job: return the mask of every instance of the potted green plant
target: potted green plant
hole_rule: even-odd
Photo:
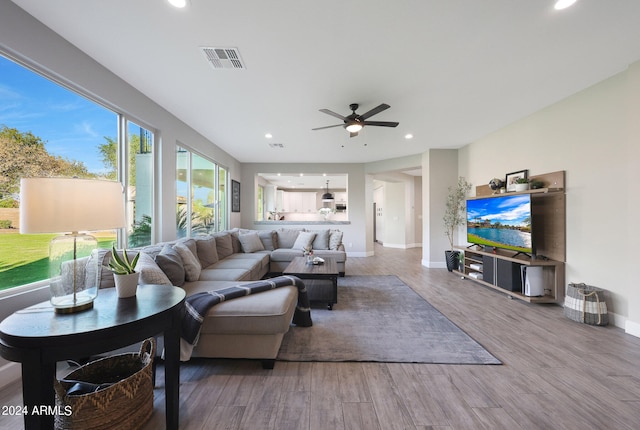
[[[465,178],[460,176],[455,187],[448,187],[449,193],[447,197],[445,208],[445,213],[443,217],[444,229],[450,243],[450,249],[445,251],[445,255],[447,268],[450,271],[458,267],[459,255],[459,251],[454,251],[454,235],[459,226],[464,224],[466,216],[466,197],[472,186]]]
[[[520,177],[515,180],[515,191],[525,191],[529,189],[529,183],[528,179],[523,177]]]
[[[139,278],[139,272],[134,271],[140,255],[138,252],[133,259],[130,259],[126,249],[123,249],[121,257],[116,250],[115,246],[113,244],[111,258],[108,267],[114,274],[114,281],[118,297],[123,298],[135,296],[137,290],[137,286]]]

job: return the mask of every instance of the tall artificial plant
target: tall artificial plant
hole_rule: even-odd
[[[450,249],[453,250],[454,244],[454,236],[455,230],[465,222],[466,197],[472,186],[464,177],[460,176],[455,187],[451,186],[448,189],[449,193],[447,197],[445,213],[443,219],[445,231],[450,243]]]

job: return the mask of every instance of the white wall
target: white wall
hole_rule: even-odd
[[[442,268],[446,267],[444,256],[444,251],[451,247],[445,234],[443,220],[445,205],[448,192],[448,187],[456,185],[458,176],[458,150],[434,149],[424,153],[422,157],[422,206],[423,246],[422,265],[431,268]]]
[[[640,304],[635,273],[634,247],[639,243],[638,214],[640,197],[635,189],[638,183],[637,174],[640,170],[639,144],[640,136],[640,63],[636,63],[626,71],[519,121],[459,150],[459,172],[475,185],[486,184],[492,177],[504,177],[505,173],[527,168],[532,175],[562,170],[566,171],[567,217],[567,247],[566,282],[584,282],[610,291],[610,311],[614,314],[616,326],[630,325],[627,330],[640,332]]]

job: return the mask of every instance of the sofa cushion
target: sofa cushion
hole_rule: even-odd
[[[211,236],[205,236],[201,237],[196,237],[195,239],[198,258],[200,262],[202,267],[206,267],[211,265],[218,261],[218,255],[217,250],[216,241],[215,237]]]
[[[234,254],[231,234],[227,232],[222,232],[214,234],[216,240],[217,252],[219,260],[221,260],[233,254]]]
[[[338,249],[342,242],[343,234],[344,233],[339,230],[332,230],[330,234],[329,241],[329,249],[334,251]]]
[[[176,243],[173,247],[178,253],[182,261],[185,274],[186,281],[195,281],[199,279],[202,266],[197,256],[196,256],[188,245],[190,242],[195,249],[196,242],[192,239],[189,241],[183,241]]]
[[[251,281],[251,270],[243,268],[216,268],[217,263],[209,268],[203,269],[200,276],[199,281]]]
[[[302,257],[303,253],[302,249],[294,249],[280,248],[272,252],[270,257],[271,261],[284,262],[291,262],[294,257]]]
[[[182,286],[185,281],[185,272],[181,258],[177,250],[168,244],[165,244],[161,252],[156,256],[155,260],[158,265],[167,276],[174,286]]]
[[[276,231],[278,248],[292,248],[301,230],[293,229],[280,229]]]
[[[316,236],[316,233],[310,232],[300,232],[295,242],[291,247],[293,249],[306,249],[312,247],[312,244]]]
[[[329,249],[329,241],[330,233],[329,229],[324,229],[322,230],[308,230],[312,232],[316,234],[311,247],[315,250],[325,250]]]
[[[151,256],[141,251],[139,259],[136,265],[136,269],[140,274],[140,284],[145,285],[172,285],[171,281],[157,264]]]
[[[264,245],[259,236],[257,232],[252,232],[248,233],[240,233],[238,236],[240,242],[244,253],[253,253],[257,251],[262,251],[265,249]]]
[[[277,235],[275,231],[269,231],[261,230],[257,232],[263,244],[265,250],[270,251],[278,248],[277,243]]]

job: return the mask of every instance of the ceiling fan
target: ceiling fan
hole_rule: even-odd
[[[384,103],[374,108],[363,114],[357,114],[356,111],[360,105],[353,103],[348,107],[353,111],[349,116],[344,116],[327,109],[321,109],[319,111],[343,120],[343,124],[339,124],[311,129],[314,130],[318,130],[342,126],[350,132],[350,137],[355,137],[364,126],[371,126],[394,127],[398,126],[399,122],[379,121],[367,121],[367,119],[391,107]]]

